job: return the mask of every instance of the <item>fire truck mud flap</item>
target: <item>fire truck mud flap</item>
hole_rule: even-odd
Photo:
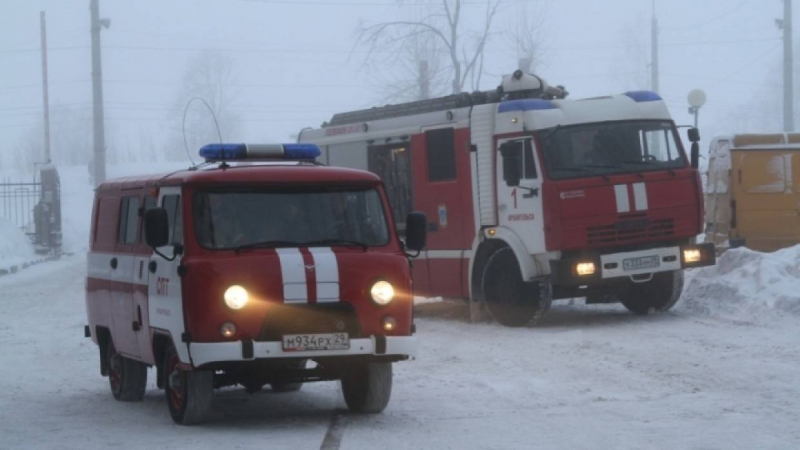
[[[193,364],[196,367],[215,362],[238,361],[244,361],[258,359],[297,358],[303,358],[368,355],[393,356],[413,356],[416,352],[418,339],[414,336],[397,336],[381,337],[372,336],[368,338],[350,339],[350,349],[338,350],[296,351],[284,351],[281,342],[260,342],[244,341],[213,343],[190,343],[190,352]],[[242,355],[250,353],[250,343],[252,343],[252,358],[246,358]],[[245,346],[248,347],[246,352],[242,352]]]

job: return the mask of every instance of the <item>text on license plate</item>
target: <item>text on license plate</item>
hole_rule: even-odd
[[[283,351],[305,351],[328,350],[345,350],[350,348],[349,337],[348,333],[329,333],[325,334],[302,334],[284,335],[282,338]]]
[[[646,256],[648,257],[643,257],[627,259],[623,260],[623,269],[626,271],[631,271],[645,269],[658,268],[660,265],[660,256]]]

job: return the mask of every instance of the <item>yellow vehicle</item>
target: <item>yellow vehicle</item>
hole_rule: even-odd
[[[800,133],[778,134],[745,134],[715,138],[710,145],[709,169],[706,185],[706,242],[713,242],[719,250],[742,246],[755,250],[768,252],[795,245],[800,243]]]

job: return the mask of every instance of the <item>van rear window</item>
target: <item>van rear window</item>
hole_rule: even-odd
[[[136,244],[139,219],[139,197],[123,197],[120,212],[120,216],[118,232],[118,244],[131,245]]]

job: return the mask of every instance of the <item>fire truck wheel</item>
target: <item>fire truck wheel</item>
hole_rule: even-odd
[[[345,401],[350,411],[357,413],[373,414],[382,412],[388,404],[391,396],[392,384],[392,364],[387,362],[379,363],[357,363],[346,369],[342,376],[341,381],[342,390]]]
[[[302,382],[297,382],[295,383],[270,383],[270,386],[273,392],[280,393],[290,392],[294,392],[298,391],[302,388],[303,384]],[[308,360],[304,359],[296,362],[291,363],[291,368],[294,370],[301,370],[306,368],[307,362]]]
[[[683,289],[684,282],[683,271],[679,271],[656,273],[651,281],[644,283],[635,283],[628,289],[619,295],[620,301],[628,310],[637,314],[644,315],[656,312],[663,312],[668,310],[676,304],[680,297]]]
[[[109,339],[106,348],[108,353],[109,369],[109,380],[111,392],[116,400],[121,401],[142,401],[145,393],[147,378],[147,366],[143,363],[124,357],[116,352],[113,342]]]
[[[546,312],[549,308],[551,303],[551,296],[548,289],[539,283],[526,283],[523,279],[515,254],[511,248],[503,248],[494,253],[487,262],[482,281],[485,301],[487,308],[494,319],[502,325],[512,327],[521,327],[538,321]]]
[[[171,344],[166,350],[164,364],[164,374],[166,378],[164,382],[166,398],[170,413],[174,421],[179,424],[186,425],[198,424],[206,421],[211,410],[213,393],[213,372],[200,370],[186,371],[181,369],[179,365],[179,358],[174,348]]]

